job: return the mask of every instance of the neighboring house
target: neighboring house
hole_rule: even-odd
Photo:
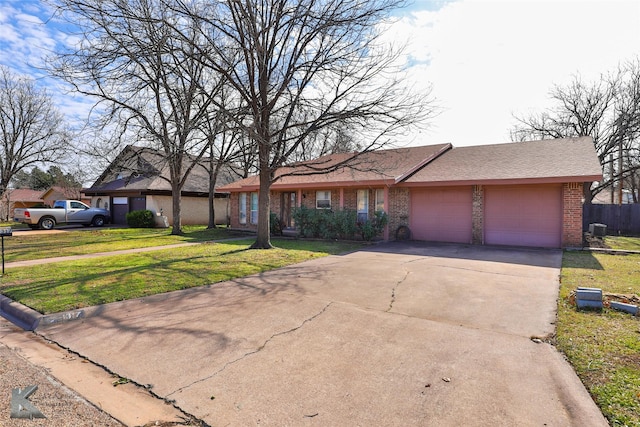
[[[313,163],[325,165],[337,164],[347,158],[348,154],[329,155],[309,162],[279,169],[275,176],[280,177],[271,185],[271,210],[278,215],[285,226],[295,227],[292,217],[292,208],[302,206],[318,209],[357,209],[359,218],[371,217],[376,210],[381,209],[388,213],[389,223],[383,237],[392,241],[402,226],[409,228],[412,239],[419,240],[480,244],[552,247],[580,246],[582,242],[582,217],[583,187],[602,178],[602,172],[591,137],[577,138],[536,141],[454,148],[449,144],[382,150],[363,154],[352,168],[341,168],[327,174],[305,175],[313,170]],[[217,189],[231,193],[231,227],[256,230],[259,182],[257,175]]]
[[[595,196],[592,201],[593,204],[619,204],[619,194],[617,190],[612,192],[612,189],[604,189]],[[623,189],[622,192],[622,204],[634,204],[634,196],[631,190]],[[637,190],[636,192],[636,198],[638,198]]]
[[[112,224],[126,224],[126,214],[131,211],[148,209],[157,215],[163,215],[168,218],[169,224],[173,225],[172,198],[171,186],[168,180],[169,169],[160,153],[150,148],[127,146],[117,157],[90,188],[82,190],[90,197],[92,206],[110,209],[112,216]],[[181,224],[208,224],[208,212],[209,179],[207,170],[198,164],[192,171],[181,193]],[[228,194],[215,192],[215,224],[227,224],[229,216],[228,209]],[[226,184],[232,180],[228,171],[217,178],[220,185]]]
[[[68,188],[64,187],[54,186],[45,191],[41,194],[41,198],[46,205],[52,206],[56,200],[77,200],[81,201],[86,204],[90,204],[92,199],[88,197],[83,193],[81,188]]]
[[[45,203],[41,196],[43,191],[39,190],[25,189],[12,189],[10,188],[5,191],[0,201],[0,218],[5,220],[13,217],[14,208],[26,208],[43,205]]]

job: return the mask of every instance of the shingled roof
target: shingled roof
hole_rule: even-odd
[[[270,188],[277,189],[313,187],[342,187],[368,185],[393,185],[419,169],[451,148],[450,143],[424,146],[372,151],[356,155],[356,153],[342,153],[326,155],[311,161],[296,164],[278,169],[276,173],[277,179]],[[219,191],[230,191],[239,190],[248,191],[259,188],[259,177],[256,175],[218,188]],[[318,173],[322,169],[331,169],[336,168],[329,173]]]
[[[406,184],[425,185],[455,185],[481,183],[487,184],[496,183],[549,183],[597,181],[602,178],[602,171],[591,137],[544,140],[454,148],[448,151],[404,181]]]
[[[355,153],[335,154],[321,157],[313,161],[296,164],[278,169],[276,175],[278,179],[272,184],[271,189],[351,187],[366,185],[389,185],[412,186],[493,184],[582,182],[596,181],[602,178],[602,170],[597,157],[592,139],[588,137],[581,137],[453,148],[450,144],[443,144],[376,151],[365,153],[333,171],[322,174],[316,174],[318,168],[339,165],[352,157]],[[218,188],[219,191],[256,191],[259,187],[259,176],[253,176]]]
[[[92,195],[99,193],[110,192],[110,193],[135,191],[146,194],[171,192],[171,187],[168,179],[170,175],[168,165],[164,157],[157,151],[150,148],[143,147],[127,146],[118,156],[89,189],[84,190],[85,194]],[[182,190],[183,194],[209,194],[209,179],[208,172],[202,164],[198,164],[192,170]],[[231,173],[226,167],[218,178],[218,183],[225,184],[234,180]],[[185,168],[188,166],[185,160]]]

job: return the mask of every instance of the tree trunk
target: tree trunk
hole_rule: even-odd
[[[270,240],[270,196],[271,174],[269,168],[265,167],[260,169],[260,185],[258,201],[258,222],[257,237],[255,242],[251,247],[251,249],[268,249],[272,248]]]
[[[181,235],[183,234],[181,226],[181,188],[175,188],[179,186],[172,183],[172,202],[173,218],[172,235]]]
[[[216,228],[215,219],[215,185],[217,178],[217,171],[218,170],[214,171],[210,168],[209,194],[208,199],[208,210],[209,208],[208,217],[208,224],[207,228],[212,229]],[[213,165],[210,166],[213,167]]]

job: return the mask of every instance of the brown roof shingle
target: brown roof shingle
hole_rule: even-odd
[[[600,180],[602,176],[602,169],[599,163],[591,137],[572,138],[522,142],[454,148],[448,151],[404,181],[408,184],[421,185],[426,184],[433,185],[505,182],[584,182]]]
[[[310,187],[353,186],[364,183],[393,184],[402,179],[409,173],[418,169],[451,148],[450,143],[425,146],[373,151],[361,154],[354,158],[355,153],[342,153],[323,156],[315,160],[281,168],[277,172],[278,179],[270,187],[276,189]],[[230,191],[244,189],[259,188],[259,179],[257,175],[218,188],[219,191]],[[317,173],[318,169],[336,167],[336,170],[326,173]]]

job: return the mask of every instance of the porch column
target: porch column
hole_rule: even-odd
[[[344,208],[344,188],[341,187],[339,191],[339,208],[342,209]]]

